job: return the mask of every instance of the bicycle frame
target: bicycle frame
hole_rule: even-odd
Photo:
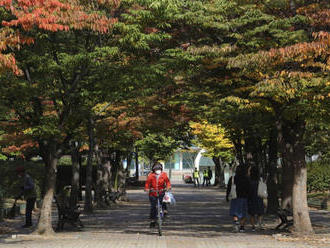
[[[157,220],[158,232],[159,236],[162,236],[162,222],[164,215],[162,204],[160,200],[160,192],[165,192],[165,190],[158,190],[158,178],[157,176],[156,186],[157,184],[157,189],[155,190],[150,190],[150,192],[156,192],[157,194]]]
[[[157,216],[158,228],[158,232],[159,236],[162,236],[162,226],[163,216],[164,218],[163,213],[163,209],[162,205],[160,201],[160,196],[158,191],[157,196]]]
[[[158,232],[159,236],[162,236],[162,222],[164,217],[164,213],[162,204],[160,200],[160,192],[165,192],[165,190],[150,190],[150,192],[156,192],[157,194],[157,206],[156,204],[157,212],[157,220]]]

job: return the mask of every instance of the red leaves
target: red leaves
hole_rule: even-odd
[[[0,69],[5,70],[10,70],[16,74],[20,74],[21,72],[17,66],[13,54],[5,54],[9,47],[19,49],[21,44],[32,44],[34,41],[32,37],[23,37],[18,31],[14,31],[15,27],[20,27],[27,31],[36,28],[43,30],[54,32],[61,31],[68,31],[71,29],[85,29],[101,33],[106,33],[109,31],[116,19],[108,17],[103,14],[97,13],[98,9],[93,9],[91,4],[86,3],[84,4],[77,0],[68,0],[64,1],[56,0],[20,0],[16,1],[10,0],[0,0],[0,7],[3,7],[15,17],[9,21],[3,21],[1,25],[6,26],[0,30]],[[99,4],[105,4],[109,5],[112,1],[114,3],[110,6],[115,6],[118,4],[118,0],[111,1],[109,0],[98,0]]]
[[[49,31],[66,31],[72,28],[75,29],[81,29],[85,28],[102,33],[106,33],[115,21],[115,19],[110,18],[95,12],[96,10],[91,9],[86,5],[82,5],[77,1],[67,1],[63,2],[56,0],[22,0],[15,3],[13,1],[5,0],[0,0],[0,6],[4,7],[12,13],[17,18],[8,22],[3,21],[3,25],[8,26],[20,26],[25,30],[29,30],[35,27]]]
[[[312,4],[305,7],[301,8],[297,10],[297,13],[300,14],[308,16],[311,20],[314,27],[319,28],[325,27],[330,25],[330,9],[325,6],[323,6],[320,4]]]
[[[314,61],[318,56],[328,57],[330,54],[330,33],[323,31],[318,33],[314,33],[313,36],[317,39],[312,42],[308,42],[300,43],[290,46],[278,49],[271,49],[266,55],[270,57],[275,64],[280,64],[288,62],[297,62],[303,64],[307,61]]]

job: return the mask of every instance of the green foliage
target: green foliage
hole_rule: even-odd
[[[58,166],[71,166],[72,164],[71,156],[64,156],[60,158],[58,162]]]
[[[308,164],[308,165],[307,188],[308,192],[329,191],[330,189],[330,167],[328,163],[320,162],[313,162]]]
[[[322,109],[315,112],[314,118],[310,118],[307,123],[306,128],[305,140],[306,148],[306,152],[308,156],[312,156],[317,154],[323,162],[330,164],[330,132],[329,117],[327,117],[328,113],[323,116]]]
[[[0,160],[7,160],[7,156],[6,156],[2,154],[0,154]]]
[[[165,160],[169,158],[179,146],[179,142],[174,139],[161,133],[151,133],[147,135],[147,136],[140,140],[136,142],[139,152],[150,161],[152,162],[154,161]]]

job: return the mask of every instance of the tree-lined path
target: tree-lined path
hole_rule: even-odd
[[[131,247],[146,248],[150,247],[189,248],[199,247],[203,248],[224,247],[249,247],[253,248],[264,247],[298,248],[309,247],[330,247],[329,239],[329,235],[323,235],[323,239],[319,242],[309,242],[305,240],[286,242],[276,240],[273,236],[274,231],[270,230],[277,224],[272,218],[266,218],[266,230],[253,233],[247,225],[246,233],[232,233],[231,218],[228,215],[228,205],[225,201],[225,193],[215,188],[194,188],[190,185],[175,185],[173,190],[178,204],[170,209],[170,214],[164,225],[164,236],[159,238],[155,229],[150,231],[148,223],[149,203],[145,192],[141,189],[128,190],[129,202],[119,203],[108,210],[96,210],[94,214],[82,217],[85,227],[81,232],[66,225],[64,232],[60,233],[49,239],[41,239],[31,235],[18,235],[15,240],[9,237],[1,239],[0,247],[31,247],[35,248],[42,247],[54,248],[61,247],[91,247],[95,248],[106,247],[118,247],[122,248]],[[329,224],[324,232],[320,227],[329,223],[330,214],[325,212],[311,214],[313,220],[317,222],[320,232],[329,233]]]

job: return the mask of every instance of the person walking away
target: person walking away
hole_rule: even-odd
[[[229,180],[226,195],[226,199],[228,203],[229,199],[229,195],[231,190],[232,180],[236,186],[236,191],[237,199],[231,199],[230,206],[230,214],[233,218],[233,227],[234,231],[245,232],[245,224],[247,213],[247,201],[249,193],[249,180],[247,174],[247,170],[246,166],[239,165],[236,170],[236,174],[233,181],[231,177]]]
[[[260,178],[259,170],[258,167],[254,166],[255,167],[251,167],[249,171],[250,181],[248,200],[248,213],[250,216],[250,220],[252,227],[252,231],[255,231],[256,220],[258,221],[259,229],[262,229],[262,221],[264,213],[264,205],[263,200],[262,198],[258,196],[258,185]]]
[[[23,195],[26,202],[25,223],[26,224],[21,227],[26,228],[33,226],[32,225],[32,211],[33,211],[36,200],[36,194],[35,185],[33,180],[31,176],[27,173],[26,172],[24,167],[17,167],[16,170],[18,176],[21,180],[21,194],[16,198],[21,198]]]
[[[210,167],[209,165],[207,171],[208,171],[207,186],[211,185],[211,180],[213,176],[212,171]]]
[[[209,178],[208,172],[205,168],[203,171],[203,181],[202,186],[206,185],[207,187],[208,185],[208,176]]]
[[[199,187],[199,172],[196,167],[193,173],[194,187],[197,187],[195,186]]]
[[[165,190],[168,190],[167,191],[171,189],[171,184],[169,179],[167,175],[167,173],[163,172],[163,167],[161,163],[157,162],[155,162],[152,167],[152,171],[148,176],[145,185],[145,192],[149,192],[150,210],[150,228],[155,227],[156,223],[157,215],[157,205],[158,195],[162,206],[164,210],[164,215],[167,214],[166,204],[164,203],[163,202],[163,198],[165,194]],[[157,193],[158,190],[159,196]]]

